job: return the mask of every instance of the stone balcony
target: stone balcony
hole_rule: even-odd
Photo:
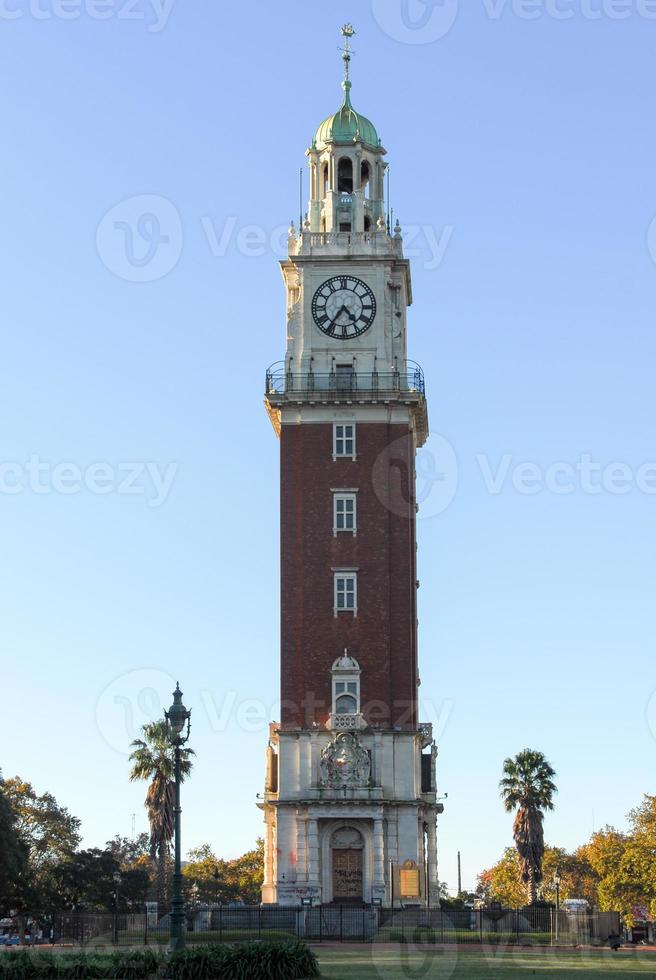
[[[403,260],[403,240],[400,234],[391,236],[386,230],[369,232],[311,232],[305,231],[297,237],[289,236],[289,258],[301,256],[327,256],[334,255],[338,257],[361,255],[366,256],[392,256]]]
[[[279,433],[281,408],[289,405],[354,404],[386,404],[395,403],[409,406],[414,416],[417,430],[418,444],[423,446],[428,434],[428,421],[424,375],[420,366],[411,361],[405,361],[405,370],[382,372],[350,371],[343,373],[318,374],[312,371],[286,371],[284,362],[275,363],[266,371],[265,386],[265,403],[274,428]]]

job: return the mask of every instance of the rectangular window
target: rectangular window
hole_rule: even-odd
[[[351,612],[355,615],[357,612],[357,573],[353,572],[336,572],[334,576],[334,611],[336,615],[342,612]]]
[[[352,493],[338,492],[333,493],[333,515],[334,519],[333,530],[335,536],[339,533],[349,533],[355,536],[357,529],[357,515],[356,494]]]
[[[355,424],[334,424],[334,458],[347,457],[355,459]]]

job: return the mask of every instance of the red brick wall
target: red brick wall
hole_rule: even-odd
[[[371,726],[414,728],[417,722],[416,583],[414,445],[408,426],[358,422],[356,432],[357,460],[333,459],[333,424],[305,424],[282,426],[281,451],[281,721],[283,727],[311,727],[313,722],[323,727],[332,708],[331,666],[346,646],[361,666],[361,703],[363,712]],[[357,537],[347,534],[333,535],[332,488],[358,488]],[[333,612],[333,571],[335,567],[358,568],[358,614]]]

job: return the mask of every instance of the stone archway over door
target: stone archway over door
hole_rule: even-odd
[[[359,831],[351,827],[344,827],[333,832],[330,845],[331,855],[332,890],[333,901],[339,904],[352,902],[361,903],[364,898],[364,841]]]

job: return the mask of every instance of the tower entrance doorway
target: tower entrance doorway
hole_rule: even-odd
[[[363,841],[359,831],[351,828],[345,828],[335,832],[331,844],[332,866],[332,882],[333,902],[340,905],[349,904],[360,904],[363,900]]]

